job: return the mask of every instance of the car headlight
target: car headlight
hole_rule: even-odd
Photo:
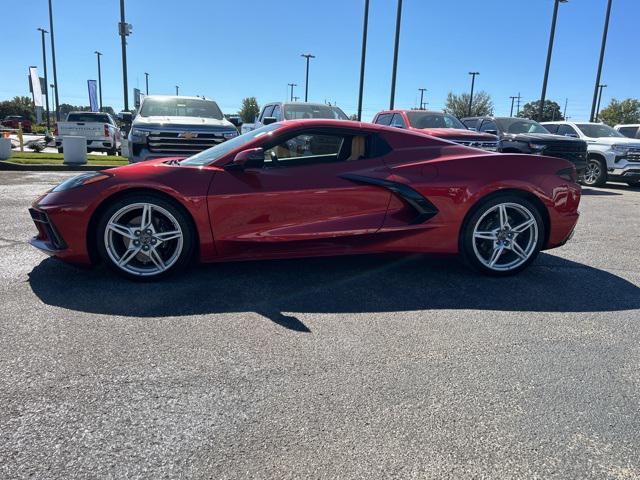
[[[532,150],[537,151],[539,152],[544,150],[547,146],[548,145],[543,144],[529,143],[529,146]]]
[[[625,145],[618,145],[614,144],[611,148],[617,154],[625,155],[626,154],[629,152],[629,147]]]
[[[141,143],[146,141],[147,136],[149,135],[150,131],[137,128],[132,128],[131,133],[131,141]]]
[[[66,180],[51,190],[51,192],[60,192],[72,189],[81,186],[105,180],[111,177],[111,175],[106,173],[98,172],[88,172],[70,178]]]
[[[234,138],[234,137],[238,136],[238,133],[235,131],[231,131],[229,132],[225,132],[223,133],[223,137],[226,139]]]

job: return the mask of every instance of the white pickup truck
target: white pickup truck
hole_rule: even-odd
[[[114,119],[108,113],[92,112],[70,112],[65,122],[59,122],[57,126],[55,143],[59,153],[63,152],[62,140],[64,136],[78,136],[85,137],[87,141],[87,151],[102,151],[114,156],[120,150],[121,144],[121,133]]]

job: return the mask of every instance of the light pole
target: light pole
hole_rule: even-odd
[[[391,88],[390,101],[390,110],[394,110],[395,96],[397,65],[398,56],[400,33],[401,22],[402,4],[402,0],[398,0],[397,7],[396,25],[395,36],[394,52],[392,72]]]
[[[305,102],[309,101],[308,100],[308,95],[309,65],[309,60],[312,58],[316,58],[314,55],[310,54],[301,54],[301,58],[302,57],[306,58],[306,72],[305,93]]]
[[[567,119],[566,114],[568,101],[568,97],[567,99],[566,97],[565,102],[563,114],[564,120],[566,120]]]
[[[554,5],[551,28],[547,56],[544,76],[538,115],[538,121],[543,121],[543,112],[546,95],[548,77],[552,53],[555,33],[558,9],[559,3],[565,3],[569,0],[554,0]]]
[[[600,84],[601,74],[603,63],[606,45],[610,15],[611,8],[612,4],[612,0],[608,0],[602,39],[599,61],[594,90],[590,119],[590,121],[594,121],[594,112],[596,105],[596,99],[598,95],[598,89]],[[595,116],[597,122],[597,112]]]
[[[598,122],[601,101],[602,99],[602,93],[603,89],[607,87],[607,85],[601,84],[599,86],[598,84],[599,92],[597,106],[595,114],[595,122]]]
[[[291,91],[290,96],[290,101],[293,101],[293,90],[296,85],[297,87],[297,84],[293,83],[288,83],[288,87],[289,86]]]
[[[177,85],[175,85],[176,96],[179,96],[179,86]]]
[[[510,117],[513,117],[513,113],[514,103],[515,99],[519,98],[516,96],[511,96],[509,97],[511,100],[511,104]]]
[[[146,91],[146,95],[149,95],[149,73],[145,72],[145,79]]]
[[[129,111],[128,100],[128,84],[127,67],[126,44],[127,46],[126,38],[131,32],[131,26],[125,22],[125,4],[124,0],[120,0],[120,13],[119,34],[121,37],[122,63],[123,69],[123,82],[124,104],[124,110]]]
[[[420,91],[420,105],[419,109],[421,110],[425,109],[423,107],[423,100],[424,92],[428,89],[422,88],[417,89]]]
[[[100,58],[102,55],[102,53],[98,51],[93,52],[95,53],[97,57],[98,72],[98,76],[99,98],[99,109],[101,113],[103,109],[102,95],[101,80],[101,62]]]
[[[366,48],[367,41],[368,23],[369,0],[365,0],[363,27],[362,47],[361,56],[360,78],[359,85],[358,105],[357,114],[357,120],[361,122],[362,106],[364,79],[365,70]]]
[[[43,65],[44,70],[45,90],[44,94],[46,101],[46,117],[47,131],[50,130],[49,105],[49,96],[47,92],[48,79],[47,72],[46,50],[45,41],[45,34],[49,32],[41,28],[36,29],[41,32],[42,45]]]
[[[300,97],[296,96],[294,96],[293,99],[293,101],[297,102],[298,101]]]
[[[469,73],[472,77],[471,87],[469,103],[468,112],[468,116],[471,116],[472,112],[472,108],[473,96],[474,91],[475,77],[481,73],[478,72],[469,72]]]
[[[59,108],[58,83],[57,78],[56,60],[55,51],[54,31],[53,26],[52,0],[49,0],[48,3],[49,13],[50,31],[50,35],[52,55],[52,61],[54,81],[54,97],[53,101],[55,106],[56,120],[60,121]]]

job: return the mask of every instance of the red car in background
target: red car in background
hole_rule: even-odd
[[[1,123],[2,126],[13,129],[18,129],[21,122],[22,126],[23,133],[32,133],[32,122],[28,119],[24,117],[15,115],[11,115],[6,117]]]
[[[373,123],[412,130],[420,131],[426,134],[458,143],[462,145],[493,151],[498,151],[498,136],[469,130],[455,117],[446,113],[421,110],[386,110],[378,113],[374,118]]]
[[[574,166],[565,160],[541,156],[497,154],[461,146],[419,133],[366,123],[318,119],[288,121],[264,126],[185,159],[157,159],[103,171],[85,173],[69,179],[36,200],[30,211],[39,233],[30,243],[59,259],[86,264],[101,261],[128,278],[156,279],[186,266],[194,257],[203,262],[387,252],[426,252],[462,255],[469,265],[489,275],[509,275],[523,270],[534,260],[540,250],[561,246],[569,239],[577,222],[580,193]]]

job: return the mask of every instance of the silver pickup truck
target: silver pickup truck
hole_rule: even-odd
[[[128,157],[130,163],[163,157],[186,157],[214,146],[238,135],[237,125],[226,119],[215,101],[196,97],[151,95],[144,98],[139,110],[132,122],[128,138]]]
[[[92,112],[84,112],[70,112],[64,122],[58,122],[57,126],[55,143],[59,153],[63,153],[63,137],[68,136],[80,136],[85,138],[87,142],[87,152],[100,151],[105,152],[111,155],[115,155],[120,150],[121,142],[121,133],[114,119],[108,113]]]

